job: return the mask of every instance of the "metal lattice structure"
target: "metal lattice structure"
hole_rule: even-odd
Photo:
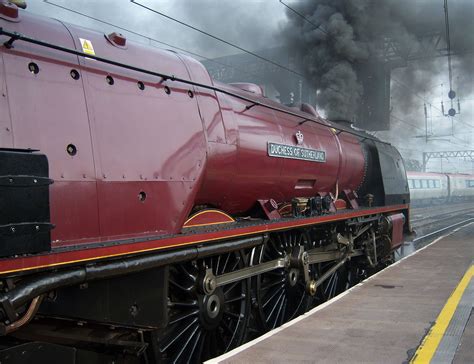
[[[469,158],[474,161],[474,150],[462,150],[460,151],[451,151],[429,152],[423,152],[423,171],[426,171],[426,167],[429,160],[431,159],[438,158],[436,159],[443,158]]]

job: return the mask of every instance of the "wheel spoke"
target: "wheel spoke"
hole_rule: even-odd
[[[216,273],[220,272],[219,271],[220,262],[221,258],[221,256],[220,254],[217,258],[216,269]]]
[[[180,290],[183,291],[187,292],[191,290],[192,289],[192,285],[191,287],[185,287],[181,285],[175,281],[171,279],[169,279],[169,282],[174,286]]]
[[[222,320],[221,323],[221,327],[223,327],[225,331],[227,331],[232,337],[234,333],[234,332],[229,326],[225,320]]]
[[[238,256],[237,255],[236,260],[231,270],[229,271],[231,272],[235,270],[238,266],[240,262],[240,256]]]
[[[224,261],[223,267],[221,273],[221,274],[225,272],[226,272],[226,268],[229,261],[229,260],[231,253],[228,253],[226,256],[225,263]],[[218,272],[217,270],[216,268],[216,272]]]
[[[233,302],[240,301],[244,300],[246,297],[246,295],[245,294],[241,294],[241,295],[236,297],[227,299],[226,297],[225,302],[228,304]]]
[[[273,314],[278,306],[278,304],[286,292],[282,291],[279,296],[275,304],[269,314],[266,320],[268,322],[273,315]]]
[[[282,296],[282,301],[280,305],[279,306],[278,313],[277,311],[275,323],[278,322],[280,326],[284,321],[284,315],[280,315],[284,306],[284,301],[285,303],[286,297],[284,296]]]
[[[227,316],[236,320],[240,320],[241,319],[241,315],[237,314],[233,312],[227,311],[225,311],[224,314],[224,316]]]
[[[196,280],[196,276],[190,273],[187,269],[185,265],[182,265],[180,266],[182,270],[186,277],[188,277],[191,281],[195,282]]]
[[[259,289],[262,291],[264,291],[284,283],[285,279],[285,277],[283,277],[283,278],[275,280],[271,280],[273,281],[273,283],[264,285],[264,286]]]
[[[236,281],[238,282],[235,282],[230,285],[224,290],[224,296],[227,296],[229,292],[231,292],[238,284],[242,284],[241,281]]]
[[[194,308],[198,306],[198,302],[195,300],[194,300],[190,302],[181,302],[171,301],[168,303],[168,307],[171,308]]]
[[[281,292],[284,291],[284,285],[282,284],[280,288],[274,291],[272,295],[263,303],[262,308],[265,308],[272,300],[274,298]]]
[[[174,362],[178,362],[181,356],[185,351],[185,350],[194,337],[196,333],[199,329],[199,327],[197,324],[196,326],[182,346],[181,350],[179,351],[177,355],[174,359]],[[192,349],[191,352],[192,354]]]
[[[175,336],[171,335],[168,336],[168,341],[164,340],[161,344],[161,351],[163,352],[166,350],[175,343],[194,325],[196,325],[198,318],[196,318],[186,326],[181,328],[178,331]]]
[[[169,325],[173,325],[180,321],[184,320],[193,316],[195,316],[200,312],[197,310],[192,310],[194,311],[186,312],[184,313],[179,315],[171,320],[170,319]]]
[[[191,362],[193,357],[195,354],[196,349],[201,340],[202,331],[200,328],[196,335],[198,336],[193,340],[193,345],[189,351],[189,354],[186,361],[187,363]]]

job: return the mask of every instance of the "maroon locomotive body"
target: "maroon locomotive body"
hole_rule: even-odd
[[[145,331],[148,349],[133,349],[135,360],[198,361],[234,347],[247,337],[249,316],[258,316],[264,331],[273,328],[341,289],[328,286],[329,277],[343,273],[348,281],[383,266],[402,241],[402,234],[407,228],[409,195],[403,163],[397,150],[363,132],[325,121],[310,106],[287,107],[267,99],[259,86],[248,84],[223,85],[213,81],[201,63],[187,56],[130,42],[120,33],[103,34],[55,20],[36,17],[4,1],[0,3],[0,173],[2,208],[0,230],[0,325],[5,336],[4,355],[16,356],[18,346],[37,354],[31,342],[45,341],[44,356],[55,350],[47,345],[60,345],[65,351],[74,348],[101,360],[126,351],[118,338],[111,349],[84,350],[84,342],[89,342],[79,330],[72,341],[37,335],[34,325],[46,328],[86,321],[106,331],[114,324],[131,341]],[[257,288],[272,281],[267,272],[272,269],[283,275],[287,302],[298,300],[281,317],[266,309]],[[172,318],[187,313],[168,304],[186,293],[185,301],[197,304],[196,342],[177,341],[187,329]],[[236,283],[246,297],[240,308],[233,307],[225,289]],[[205,338],[217,336],[225,323],[234,334],[213,348]],[[190,288],[182,292],[172,287],[188,276],[193,276]],[[252,312],[249,299],[253,294],[259,308]],[[238,316],[237,321],[226,321],[227,311]],[[123,299],[124,291],[137,290],[133,297]],[[150,293],[149,279],[157,284],[156,292]],[[106,293],[108,303],[87,304],[92,300],[103,301]],[[182,346],[194,349],[184,358]],[[284,305],[267,295],[273,306]],[[303,291],[295,291],[297,281],[303,284]],[[115,298],[123,303],[110,304]]]

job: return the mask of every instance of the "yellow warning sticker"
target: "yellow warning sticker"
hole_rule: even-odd
[[[86,39],[80,38],[78,39],[80,40],[83,52],[90,55],[95,55],[95,52],[91,41]]]

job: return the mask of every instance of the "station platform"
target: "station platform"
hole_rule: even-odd
[[[355,286],[349,290],[280,327],[238,348],[206,363],[394,363],[474,363],[474,315],[472,311],[474,300],[474,222],[454,230],[449,234],[438,238],[428,245]]]

